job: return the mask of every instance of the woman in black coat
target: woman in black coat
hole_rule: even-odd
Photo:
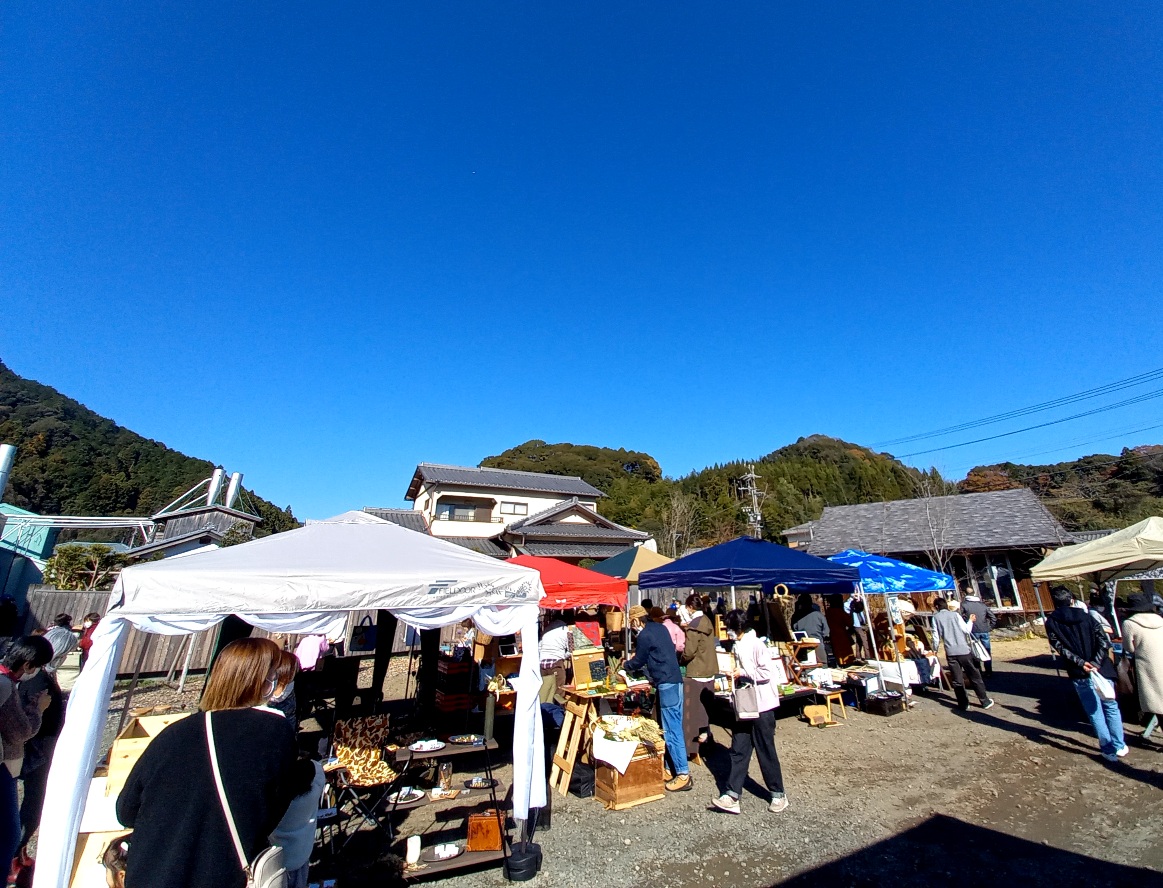
[[[215,663],[202,700],[202,710],[168,726],[148,746],[132,770],[117,800],[117,817],[122,824],[133,829],[126,873],[126,888],[244,888],[245,877],[223,813],[211,767],[204,720],[212,715],[217,756],[225,790],[248,863],[268,846],[268,837],[284,815],[293,794],[288,778],[296,757],[293,731],[284,717],[263,707],[274,693],[279,650],[269,639],[246,638],[225,646]]]

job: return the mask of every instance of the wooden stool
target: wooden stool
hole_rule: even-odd
[[[828,712],[829,721],[833,721],[832,710],[831,708],[834,701],[838,704],[842,717],[847,720],[846,708],[844,703],[842,690],[817,690],[817,695],[824,697]]]

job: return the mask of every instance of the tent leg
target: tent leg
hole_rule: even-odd
[[[197,634],[191,634],[182,671],[177,690],[181,694],[184,690],[184,685],[188,675],[194,649],[197,638]]]
[[[153,633],[146,633],[146,637],[140,650],[131,684],[127,692],[118,726],[118,734],[123,729],[128,718],[132,700],[139,683],[142,669],[147,656],[155,637]]]
[[[730,594],[731,608],[732,610],[737,609],[736,594],[736,589],[733,584],[730,588]]]

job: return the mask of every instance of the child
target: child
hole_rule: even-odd
[[[287,888],[306,888],[311,854],[314,847],[315,832],[320,800],[325,783],[325,776],[321,765],[307,757],[301,757],[292,769],[290,777],[295,796],[278,826],[270,837],[271,844],[282,847],[287,875]]]
[[[108,888],[125,888],[125,880],[129,843],[129,836],[122,836],[111,841],[102,855],[102,862],[106,871],[106,880]]]

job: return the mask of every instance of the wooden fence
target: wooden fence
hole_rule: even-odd
[[[142,676],[163,676],[173,669],[181,670],[186,658],[185,642],[190,636],[150,635],[132,627],[118,669],[118,678],[132,677],[140,659]],[[56,614],[69,613],[77,626],[86,614],[94,612],[104,615],[108,608],[111,593],[96,591],[84,592],[64,591],[45,586],[31,586],[28,591],[29,607],[24,632],[51,627]],[[209,666],[218,632],[218,626],[193,635],[194,650],[190,656],[189,669],[191,673],[204,672]],[[367,616],[375,624],[376,610],[361,610],[350,613],[346,635],[346,649],[350,651],[351,630]],[[393,640],[393,653],[408,652],[406,625],[399,622]],[[300,636],[280,635],[278,639],[293,649]],[[444,627],[441,633],[441,643],[451,641],[455,627]],[[275,634],[256,628],[252,634],[257,637],[271,637]],[[150,637],[151,642],[142,661],[142,651]]]

